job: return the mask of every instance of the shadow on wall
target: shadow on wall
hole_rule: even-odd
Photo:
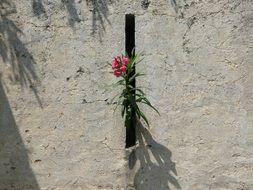
[[[138,140],[139,144],[136,150],[129,160],[129,167],[132,169],[138,159],[140,163],[140,167],[135,175],[134,180],[134,185],[137,190],[171,190],[170,186],[173,185],[177,189],[182,189],[179,183],[175,177],[177,174],[175,163],[171,160],[172,152],[164,146],[156,142],[153,138],[150,132],[140,123],[136,130]]]
[[[42,104],[37,91],[36,84],[39,80],[35,72],[35,68],[34,66],[36,63],[33,57],[26,47],[24,43],[20,40],[19,36],[22,35],[22,32],[13,21],[8,18],[8,15],[16,13],[15,5],[6,0],[0,0],[0,16],[1,14],[0,21],[0,54],[4,63],[11,65],[11,73],[9,77],[13,82],[17,82],[23,87],[29,87],[34,93],[39,104],[42,108]]]
[[[77,11],[76,6],[75,0],[61,0],[62,3],[66,9],[68,13],[68,21],[69,25],[73,28],[75,28],[75,24],[81,21],[81,19],[80,19]],[[41,18],[48,18],[47,15],[46,10],[43,4],[43,0],[32,0],[32,3],[33,13],[36,17]]]
[[[108,4],[110,4],[114,2],[111,0],[86,0],[86,3],[92,13],[92,34],[96,34],[96,31],[101,31],[100,28],[104,31],[105,31],[105,21],[110,24],[111,24],[107,17],[109,9],[108,8]],[[68,13],[68,21],[69,25],[73,28],[75,28],[75,24],[81,22],[81,17],[80,19],[81,12],[77,10],[76,5],[76,1],[74,0],[61,0]],[[47,14],[45,8],[43,4],[43,0],[32,0],[32,4],[33,10],[34,15],[38,17],[39,18],[43,17],[43,16],[47,18]]]
[[[67,10],[69,15],[68,20],[69,25],[73,28],[75,27],[75,23],[78,22],[82,21],[81,20],[79,17],[79,15],[78,15],[75,3],[75,0],[62,0],[63,3]]]
[[[108,11],[109,13],[108,5],[113,3],[113,1],[111,0],[86,0],[87,6],[91,8],[89,9],[92,10],[92,15],[93,13],[92,20],[92,27],[93,31],[92,34],[95,34],[98,29],[98,26],[100,26],[104,32],[105,30],[105,21],[111,25],[111,24],[108,18]],[[100,38],[101,38],[101,34],[99,33]],[[99,25],[97,24],[98,22],[99,24]]]
[[[176,0],[169,0],[171,1],[171,5],[172,5],[176,13],[178,13],[179,9],[179,7]]]
[[[29,158],[21,137],[4,90],[2,78],[0,72],[0,189],[18,189],[35,190],[39,189],[37,182],[29,164]],[[34,66],[35,62],[28,50],[19,38],[22,34],[21,30],[17,27],[13,21],[8,18],[8,15],[16,13],[16,9],[14,4],[12,4],[10,0],[0,0],[0,55],[4,64],[8,64],[11,70],[9,77],[13,82],[17,82],[22,86],[30,87],[36,95],[37,99],[41,105],[36,89],[34,86],[36,80],[38,79],[34,70]]]
[[[35,177],[30,167],[29,162],[29,158],[27,154],[27,151],[23,143],[14,119],[8,100],[4,91],[2,83],[0,77],[0,189],[5,189],[36,190],[40,190]]]
[[[32,6],[34,15],[38,17],[39,18],[43,16],[45,16],[47,19],[46,11],[43,4],[42,0],[33,0],[32,2]]]

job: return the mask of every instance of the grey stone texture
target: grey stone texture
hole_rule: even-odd
[[[117,189],[160,190],[180,189],[187,190],[253,190],[253,50],[253,0],[151,0],[147,1],[119,0],[0,0],[0,159],[0,190],[38,190],[64,189],[69,190]],[[109,101],[117,91],[106,86],[118,80],[110,72],[110,68],[107,64],[113,56],[123,53],[125,44],[124,21],[126,13],[133,13],[136,17],[136,50],[144,52],[145,58],[136,70],[149,74],[137,80],[137,85],[143,87],[149,99],[160,112],[161,117],[147,107],[143,108],[150,121],[150,127],[137,125],[137,146],[125,151],[125,131],[119,109],[114,112],[115,105]]]

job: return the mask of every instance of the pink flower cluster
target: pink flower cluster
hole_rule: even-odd
[[[117,77],[119,77],[126,73],[127,68],[127,64],[128,65],[130,61],[128,57],[124,56],[120,57],[119,55],[117,58],[116,56],[112,62],[112,68],[114,71],[114,75]]]

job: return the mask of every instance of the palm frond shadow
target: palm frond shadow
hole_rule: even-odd
[[[34,15],[38,17],[39,18],[43,16],[47,17],[46,11],[44,6],[42,0],[32,0],[32,6]]]
[[[69,25],[73,28],[75,28],[75,24],[80,22],[81,20],[78,14],[76,6],[75,0],[61,0],[61,2],[67,11],[68,15],[68,21]],[[41,17],[47,18],[47,15],[46,8],[45,8],[43,0],[32,0],[32,7],[34,15],[38,18],[43,18]]]
[[[170,190],[172,185],[177,189],[181,189],[181,187],[177,179],[176,180],[177,172],[175,163],[171,160],[172,152],[168,148],[161,144],[155,141],[150,132],[147,128],[146,128],[139,122],[136,128],[137,139],[138,141],[138,145],[136,149],[129,157],[129,169],[133,168],[136,162],[139,160],[140,166],[134,177],[134,185],[136,189],[155,190],[153,189],[166,190]]]
[[[68,20],[69,25],[73,28],[75,27],[75,24],[80,22],[81,20],[78,14],[76,7],[75,0],[62,0],[62,2],[64,5],[69,15]]]
[[[3,0],[0,3],[0,7],[3,7],[0,10],[0,54],[4,63],[11,66],[12,73],[9,77],[12,81],[17,82],[23,87],[28,87],[32,89],[39,104],[42,108],[42,104],[37,92],[36,84],[39,83],[39,79],[35,71],[36,62],[24,43],[20,40],[20,36],[23,35],[22,31],[18,27],[12,20],[8,18],[8,14],[15,14],[16,10],[15,5],[10,2],[11,1]]]
[[[171,4],[173,7],[176,13],[180,12],[179,11],[179,7],[177,1],[178,0],[171,0]]]
[[[92,12],[92,33],[94,36],[97,32],[99,35],[100,41],[102,41],[102,37],[103,31],[104,33],[106,29],[105,26],[105,22],[106,22],[110,25],[112,24],[108,18],[108,16],[109,10],[108,5],[114,3],[114,1],[112,0],[86,0],[87,6],[91,8],[90,9]]]
[[[101,41],[102,36],[102,32],[106,31],[105,30],[105,22],[111,24],[108,18],[108,14],[109,10],[108,5],[113,3],[113,0],[86,0],[86,3],[90,10],[92,14],[92,33],[93,35],[97,33],[99,34],[100,40]],[[77,9],[75,0],[61,0],[62,3],[66,9],[68,13],[68,22],[71,27],[74,28],[77,23],[81,22],[80,14]],[[32,6],[34,15],[40,18],[43,16],[47,17],[47,15],[43,0],[32,0]]]

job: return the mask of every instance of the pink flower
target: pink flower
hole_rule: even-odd
[[[120,77],[122,74],[122,72],[118,70],[116,70],[115,69],[114,74],[116,77]]]
[[[129,63],[130,62],[128,57],[124,57],[123,60],[122,60],[124,65],[127,66]]]
[[[124,73],[126,72],[127,68],[127,67],[123,65],[124,66],[120,67],[121,72]]]
[[[117,77],[119,77],[126,73],[127,69],[127,65],[128,65],[130,61],[128,57],[123,57],[125,56],[120,57],[118,56],[117,58],[116,56],[112,62],[112,68],[114,71],[114,75]]]
[[[112,68],[114,69],[118,68],[119,64],[119,63],[115,58],[112,63]]]

